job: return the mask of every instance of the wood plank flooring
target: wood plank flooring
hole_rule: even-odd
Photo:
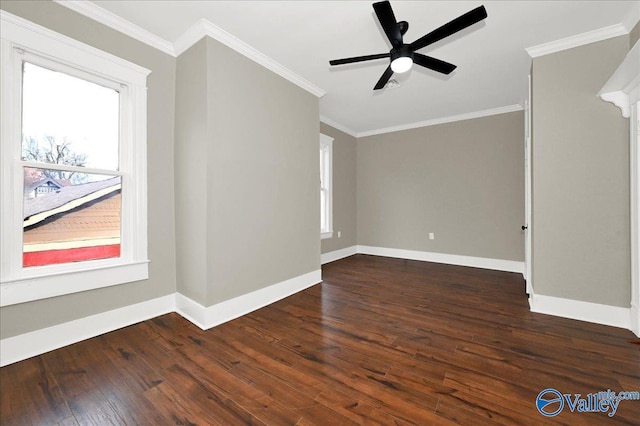
[[[566,407],[557,417],[545,418],[535,409],[536,396],[547,387],[567,393],[584,395],[604,390],[640,391],[640,349],[630,331],[529,312],[522,276],[517,274],[362,255],[358,255],[323,266],[323,283],[243,317],[204,332],[176,314],[166,315],[38,356],[0,369],[1,425],[136,425],[355,425],[360,424],[411,425],[564,424],[597,425],[640,424],[640,401],[622,401],[612,419],[603,413],[573,413]]]

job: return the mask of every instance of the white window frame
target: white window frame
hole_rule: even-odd
[[[0,267],[0,306],[4,306],[131,282],[148,279],[147,236],[146,128],[146,77],[151,71],[6,12],[0,10],[1,61],[0,79],[1,133],[0,159],[2,200],[0,216]],[[22,268],[22,249],[23,166],[43,167],[42,163],[25,162],[21,160],[22,133],[21,118],[22,63],[26,61],[116,89],[120,94],[119,171],[82,168],[84,172],[122,176],[121,227],[121,256],[116,258]],[[57,168],[54,164],[44,168]]]
[[[323,134],[320,134],[320,155],[325,157],[325,170],[320,170],[321,176],[321,183],[325,182],[325,187],[321,186],[320,191],[327,191],[324,216],[326,220],[323,227],[321,223],[321,239],[333,238],[333,153],[333,138]]]

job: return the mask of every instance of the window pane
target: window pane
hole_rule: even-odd
[[[321,231],[325,231],[326,229],[326,191],[322,190],[321,191]]]
[[[319,157],[320,163],[319,161],[320,173],[320,182],[321,188],[324,187],[324,180],[325,182],[324,175],[324,153],[322,149],[322,147],[319,152]]]
[[[50,169],[28,168],[24,167],[23,227],[23,267],[39,266],[99,259],[120,257],[121,181],[119,177],[90,174],[74,174]]]
[[[116,170],[118,169],[119,129],[119,93],[115,90],[62,73],[53,71],[29,63],[23,62],[22,124],[22,160]]]

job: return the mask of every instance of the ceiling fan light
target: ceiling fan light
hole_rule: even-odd
[[[406,56],[402,56],[394,59],[391,63],[391,68],[394,73],[403,73],[409,71],[413,65],[413,61],[411,57]]]

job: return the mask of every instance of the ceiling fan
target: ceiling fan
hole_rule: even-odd
[[[455,69],[456,65],[428,56],[418,53],[418,50],[449,36],[470,26],[486,18],[487,14],[484,6],[480,6],[456,18],[409,44],[403,43],[403,36],[408,29],[409,25],[406,21],[397,22],[389,1],[382,1],[373,4],[373,8],[380,23],[392,46],[389,53],[369,55],[333,60],[329,61],[332,66],[378,59],[383,58],[390,58],[390,64],[376,84],[374,90],[382,89],[394,73],[402,73],[408,71],[414,63],[444,74],[449,74]]]

